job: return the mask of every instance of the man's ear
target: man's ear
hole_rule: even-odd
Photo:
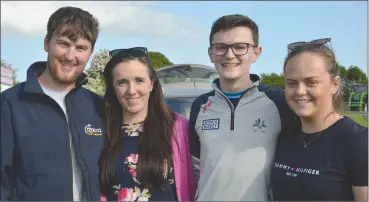
[[[208,55],[211,62],[214,63],[213,61],[213,57],[211,56],[213,56],[211,48],[212,47],[208,47]]]
[[[44,48],[45,52],[49,52],[49,43],[50,43],[47,37],[48,36],[45,36],[44,41]]]
[[[252,63],[256,62],[260,55],[261,55],[262,51],[262,47],[261,46],[257,46],[259,47],[254,48],[254,54],[252,54],[251,59],[251,61]]]

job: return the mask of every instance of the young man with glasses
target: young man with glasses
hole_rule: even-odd
[[[102,129],[103,100],[100,96],[82,87],[88,80],[83,72],[92,53],[99,33],[99,22],[89,13],[79,8],[71,7],[63,7],[54,12],[48,20],[46,36],[44,40],[44,50],[48,53],[46,62],[36,62],[30,66],[27,72],[27,80],[1,93],[1,132],[0,136],[1,152],[0,164],[1,178],[1,185],[0,200],[29,201],[72,201],[91,200],[98,201],[100,197],[98,161],[103,142]]]
[[[212,85],[214,90],[197,98],[192,105],[190,117],[190,135],[191,153],[193,160],[193,166],[198,184],[197,200],[205,201],[220,200],[250,201],[251,200],[264,201],[268,200],[269,186],[269,177],[277,139],[286,121],[291,115],[282,90],[277,88],[260,84],[258,75],[249,74],[251,64],[256,62],[262,51],[259,42],[258,26],[248,17],[240,15],[230,15],[222,17],[215,21],[211,29],[210,38],[209,56],[219,75],[219,79],[215,80]]]

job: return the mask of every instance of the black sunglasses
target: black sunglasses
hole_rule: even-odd
[[[111,51],[109,51],[109,54],[111,58],[116,57],[126,57],[130,56],[137,57],[142,57],[149,56],[148,51],[146,47],[132,47],[134,48],[122,49],[115,49]]]
[[[122,58],[130,56],[135,57],[147,57],[149,62],[150,67],[153,68],[151,58],[150,58],[148,49],[145,47],[132,47],[134,48],[122,49],[115,49],[111,51],[109,51],[109,54],[111,59],[114,57],[120,57]]]
[[[295,42],[288,45],[288,50],[291,50],[289,51],[296,49],[298,47],[305,45],[323,45],[331,41],[331,38],[321,38],[323,39],[318,39],[307,42],[305,41]]]

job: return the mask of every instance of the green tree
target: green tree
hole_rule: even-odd
[[[342,79],[341,82],[342,90],[343,94],[343,98],[344,102],[348,102],[349,101],[350,93],[354,91],[353,85],[356,83],[352,81],[350,81],[347,79]]]
[[[93,77],[95,78],[101,76],[103,72],[106,65],[110,59],[109,52],[109,50],[107,49],[101,49],[96,53],[94,54],[92,59],[90,68],[87,70],[85,71],[88,73],[89,77]]]
[[[279,74],[273,73],[269,74],[263,73],[261,75],[261,82],[266,84],[281,88],[284,88],[284,78],[283,74]]]
[[[6,61],[1,59],[1,66],[12,70],[12,73],[13,85],[15,85],[19,83],[20,83],[17,79],[17,74],[16,74],[18,70],[12,67],[12,65],[7,63]]]
[[[337,64],[337,65],[339,69],[340,73],[340,77],[343,79],[347,79],[348,73],[348,72],[345,66],[343,66],[338,63]]]
[[[105,85],[103,77],[103,73],[105,66],[109,60],[110,59],[109,54],[109,50],[105,49],[101,49],[96,53],[94,54],[92,59],[90,68],[86,70],[86,72],[88,76],[88,83],[84,86],[88,89],[100,95],[103,95],[105,91]]]
[[[362,84],[368,84],[368,81],[367,76],[359,67],[351,65],[348,69],[347,72],[348,72],[347,75],[348,80],[354,82]]]
[[[166,56],[159,52],[149,52],[149,54],[152,64],[155,69],[158,68],[170,65],[174,65],[173,64]]]
[[[360,79],[360,83],[363,84],[368,84],[368,79],[367,75],[363,72]]]

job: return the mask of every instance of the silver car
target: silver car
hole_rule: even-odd
[[[167,105],[176,112],[185,115],[188,119],[190,113],[191,105],[196,98],[202,94],[212,91],[211,84],[214,79],[218,77],[218,75],[215,68],[203,65],[193,64],[178,64],[160,68],[157,71],[164,93],[164,98]]]

